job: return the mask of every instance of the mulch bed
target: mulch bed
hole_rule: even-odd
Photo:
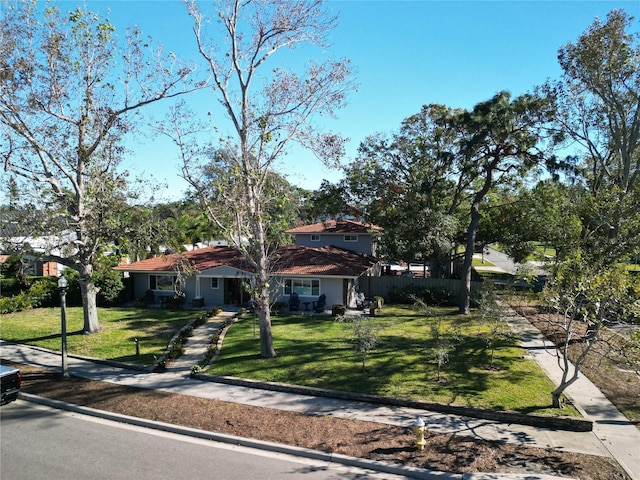
[[[609,458],[485,441],[462,436],[428,433],[426,437],[427,444],[423,451],[417,451],[414,446],[414,436],[410,429],[384,424],[296,413],[117,385],[72,377],[63,381],[58,373],[25,365],[18,365],[24,374],[23,391],[32,394],[102,410],[232,435],[302,447],[310,449],[397,464],[461,474],[472,472],[530,473],[564,476],[588,480],[607,480],[628,478],[616,462]]]

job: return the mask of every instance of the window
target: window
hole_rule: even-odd
[[[294,292],[299,295],[312,296],[318,296],[320,291],[320,279],[287,279],[285,282],[285,294],[290,294]]]
[[[357,242],[358,240],[358,236],[356,235],[344,235],[344,241],[347,242]]]
[[[219,284],[218,280],[220,280],[216,277],[213,277],[209,280],[211,280],[211,289],[217,289],[219,288]]]
[[[311,234],[311,236],[310,240],[313,242],[319,242],[321,238],[319,234]]]
[[[174,290],[175,280],[176,282],[176,276],[172,275],[149,275],[149,288],[152,290],[158,290],[167,291]]]

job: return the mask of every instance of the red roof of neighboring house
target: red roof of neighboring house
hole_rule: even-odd
[[[364,224],[355,221],[343,219],[336,220],[331,220],[310,225],[306,225],[287,230],[288,234],[312,233],[335,234],[362,234],[371,233],[372,230],[377,231],[382,231],[382,228],[371,224]]]
[[[355,277],[360,275],[376,264],[377,259],[369,255],[354,252],[334,247],[315,248],[291,245],[280,248],[273,262],[273,271],[280,275],[324,275],[348,277]],[[190,262],[196,271],[200,272],[219,266],[228,266],[247,271],[251,270],[241,253],[231,247],[225,247],[213,246],[185,252],[156,257],[128,264],[118,265],[115,269],[121,271],[146,272],[169,272],[173,270],[172,266],[182,257]]]

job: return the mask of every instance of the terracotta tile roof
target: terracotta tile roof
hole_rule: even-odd
[[[173,271],[173,265],[180,260],[181,256],[191,262],[195,269],[200,272],[212,268],[220,266],[228,266],[247,271],[248,269],[246,262],[242,254],[232,247],[212,246],[185,252],[159,256],[128,264],[123,264],[116,266],[114,270],[125,271],[150,272],[169,272]]]
[[[274,271],[281,275],[324,275],[348,277],[356,277],[364,273],[377,263],[377,259],[372,256],[330,246],[319,248],[315,248],[290,245],[279,249],[279,256],[274,263]]]
[[[355,221],[343,219],[336,220],[331,220],[310,225],[306,225],[287,230],[288,234],[311,233],[334,234],[362,234],[371,233],[372,230],[377,231],[382,231],[382,228],[371,224],[364,224]]]
[[[273,265],[274,273],[281,275],[323,275],[349,277],[355,277],[360,275],[376,264],[377,259],[369,255],[354,252],[334,247],[315,248],[291,245],[279,249]],[[190,261],[195,269],[200,272],[219,266],[229,266],[246,271],[250,271],[244,258],[236,249],[229,247],[206,247],[181,254]],[[172,266],[180,258],[180,253],[152,258],[128,264],[118,265],[115,269],[121,271],[146,272],[172,272]]]

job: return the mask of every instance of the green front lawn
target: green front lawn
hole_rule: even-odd
[[[369,354],[366,373],[361,370],[362,358],[354,351],[351,341],[352,324],[335,322],[333,318],[299,315],[272,317],[272,332],[278,357],[273,359],[259,359],[259,329],[253,317],[249,315],[233,325],[226,335],[221,353],[215,364],[209,367],[207,373],[373,394],[420,399],[437,402],[529,412],[577,415],[571,408],[557,412],[549,407],[553,385],[533,361],[523,358],[521,349],[513,345],[498,349],[493,369],[488,368],[489,356],[480,335],[484,330],[474,316],[465,317],[457,314],[456,309],[434,308],[432,317],[427,317],[408,307],[385,306],[380,315],[373,318],[379,328],[380,346]],[[449,362],[443,367],[441,383],[437,381],[430,327],[436,316],[441,319],[443,330],[455,331],[460,340],[453,343],[454,347],[449,353]]]
[[[159,309],[99,308],[99,316],[102,332],[89,335],[83,334],[83,312],[81,307],[69,307],[67,311],[67,344],[69,353],[138,364],[149,365],[154,364],[154,355],[160,358],[172,335],[196,315],[193,311],[184,311]],[[61,324],[59,308],[42,308],[7,314],[3,314],[0,320],[0,336],[3,340],[46,348],[59,351],[61,347]],[[136,359],[135,338],[140,341],[140,357]]]
[[[421,315],[410,307],[386,305],[379,316],[374,317],[381,343],[368,357],[366,373],[361,370],[362,359],[354,350],[351,342],[352,324],[335,322],[332,317],[295,315],[273,317],[273,339],[279,357],[267,360],[259,358],[258,326],[251,315],[246,315],[229,329],[219,358],[206,372],[216,374],[397,397],[407,397],[439,402],[529,412],[577,415],[575,411],[568,408],[559,412],[548,408],[553,385],[533,362],[523,358],[522,351],[514,345],[503,347],[497,351],[493,369],[488,369],[489,355],[480,335],[485,330],[474,316],[459,316],[454,308],[434,308],[429,316]],[[140,364],[150,365],[154,363],[154,356],[160,357],[173,334],[195,316],[198,312],[175,310],[118,308],[98,309],[103,331],[86,336],[82,331],[82,308],[67,308],[68,353]],[[60,309],[52,307],[2,315],[0,322],[0,337],[5,340],[60,351]],[[437,381],[430,326],[438,317],[444,331],[456,331],[457,340],[453,341],[448,363],[443,366],[441,383]],[[139,338],[141,355],[136,359],[134,338]]]

